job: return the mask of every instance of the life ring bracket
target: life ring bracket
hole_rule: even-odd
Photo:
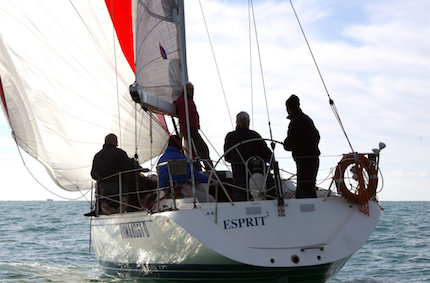
[[[336,167],[335,173],[333,178],[335,181],[336,186],[338,190],[349,202],[357,204],[362,204],[375,197],[378,181],[378,168],[376,163],[368,159],[365,154],[359,153],[348,153],[350,154],[345,154]],[[352,174],[353,172],[353,178],[357,183],[355,186],[351,185],[351,189],[348,188],[345,175],[349,167]]]

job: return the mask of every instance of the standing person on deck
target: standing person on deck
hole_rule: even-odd
[[[315,186],[317,174],[319,166],[319,158],[320,152],[318,146],[320,138],[319,133],[310,117],[303,113],[300,107],[300,102],[298,97],[293,94],[286,101],[286,109],[288,114],[287,118],[291,120],[288,129],[288,133],[283,145],[285,150],[292,151],[292,156],[296,163],[297,171],[297,179],[296,198],[316,198],[316,193]]]
[[[194,87],[191,82],[187,82],[186,85],[187,100],[189,117],[190,128],[190,132],[192,143],[192,147],[195,147],[196,155],[201,159],[209,160],[208,161],[211,165],[212,163],[209,156],[209,149],[208,147],[200,135],[198,130],[200,129],[199,116],[193,99],[194,95]],[[181,91],[181,95],[173,102],[176,108],[176,112],[179,119],[180,131],[183,137],[187,140],[188,136],[185,107],[184,86]],[[195,167],[200,171],[201,167],[199,163],[195,163]],[[209,170],[210,168],[206,162],[205,165],[205,169]]]

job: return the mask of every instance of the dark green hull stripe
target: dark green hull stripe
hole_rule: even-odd
[[[230,264],[226,265],[174,264],[151,264],[147,265],[112,263],[114,262],[99,262],[108,274],[113,275],[132,277],[144,277],[148,279],[161,279],[187,282],[185,281],[197,282],[224,281],[239,282],[237,281],[250,282],[324,282],[335,275],[346,262],[348,258],[335,262],[316,266],[298,267],[258,267],[249,265],[241,264],[234,265]]]

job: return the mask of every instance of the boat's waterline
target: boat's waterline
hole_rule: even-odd
[[[218,282],[222,281],[229,282],[268,282],[273,281],[278,283],[285,282],[323,282],[335,276],[350,257],[331,263],[321,265],[300,267],[260,267],[238,263],[230,264],[138,264],[132,263],[128,264],[109,262],[100,262],[100,264],[105,270],[107,274],[120,276],[143,277],[147,279],[156,279],[157,281],[161,279],[188,282],[198,281],[196,282]]]

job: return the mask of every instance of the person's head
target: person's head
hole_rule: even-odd
[[[286,106],[288,114],[294,113],[296,111],[300,108],[300,101],[298,97],[296,95],[292,94],[286,101]]]
[[[194,92],[194,87],[192,83],[187,81],[186,86],[187,97],[191,97],[192,99]],[[181,94],[184,94],[184,87],[182,87],[181,92]]]
[[[108,134],[105,138],[105,144],[110,144],[116,146],[118,145],[118,140],[116,135],[112,133]]]
[[[248,129],[249,128],[250,120],[249,114],[247,112],[241,111],[243,112],[238,113],[236,117],[236,123],[237,127],[242,128]]]
[[[177,148],[177,149],[181,149],[182,148],[181,144],[181,140],[180,140],[179,136],[175,135],[171,135],[168,142],[168,146],[173,146]]]

